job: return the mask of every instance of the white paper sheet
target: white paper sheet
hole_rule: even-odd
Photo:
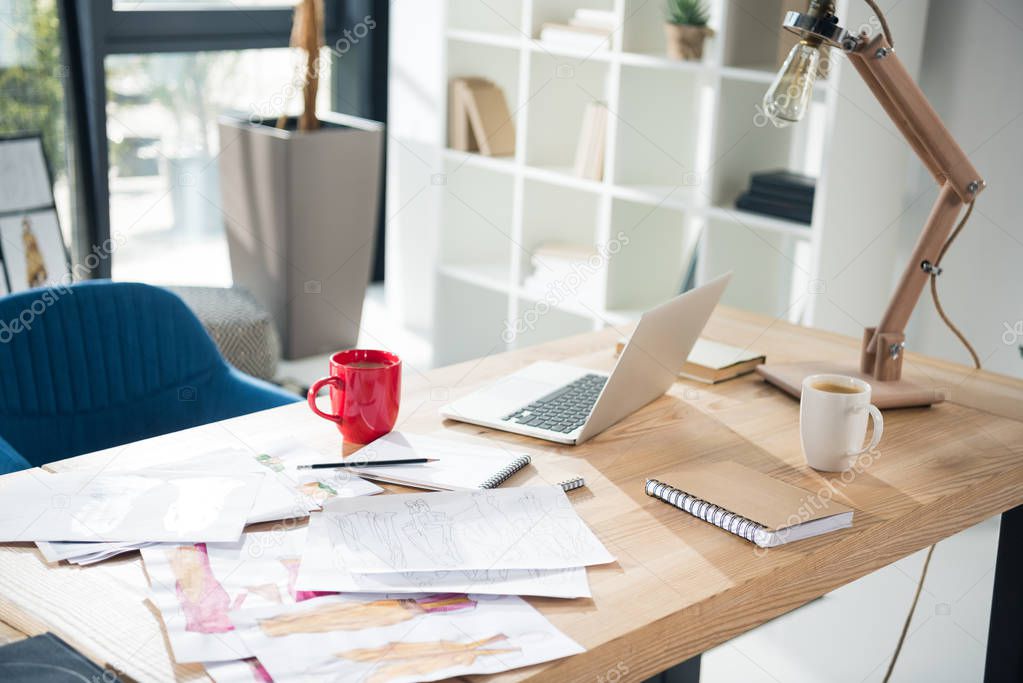
[[[329,596],[282,608],[242,609],[232,615],[242,639],[276,681],[390,683],[410,683],[473,674],[495,673],[580,653],[585,649],[556,629],[548,620],[521,599],[513,596],[457,595],[450,594],[391,597],[380,595],[360,596]]]
[[[339,562],[330,539],[329,527],[332,517],[314,512],[310,519],[309,531],[296,585],[299,590],[388,593],[474,593],[498,595],[524,595],[564,598],[591,597],[585,567],[542,570],[481,570],[418,572],[386,574],[352,574]]]
[[[382,488],[349,472],[297,470],[299,464],[337,461],[337,456],[325,455],[304,446],[292,438],[267,439],[265,447],[255,448],[239,444],[232,446],[225,445],[225,437],[213,438],[209,446],[202,448],[177,438],[155,441],[145,454],[146,470],[159,469],[207,470],[220,473],[237,471],[271,473],[277,481],[270,481],[267,493],[261,492],[259,499],[260,506],[253,513],[250,523],[303,516],[309,511],[318,509],[323,501],[331,498],[370,495],[381,492]],[[127,457],[113,462],[106,470],[139,471],[138,460]],[[301,511],[293,510],[294,506],[280,489],[282,484],[301,500]]]
[[[246,533],[240,542],[225,544],[160,544],[141,549],[150,585],[150,599],[162,615],[176,662],[211,662],[244,658],[250,654],[234,632],[230,611],[243,606],[262,606],[288,604],[313,598],[318,594],[297,591],[294,585],[306,533],[306,527],[288,528],[282,523],[282,529]]]
[[[183,459],[180,444],[174,439],[147,452],[146,462],[153,466],[141,469],[136,466],[138,459],[127,458],[110,463],[105,472],[122,472],[201,471],[220,475],[238,472],[250,472],[264,476],[258,493],[246,519],[247,524],[304,517],[312,510],[318,510],[321,502],[330,498],[377,494],[384,489],[349,473],[335,474],[328,472],[306,474],[297,470],[297,464],[331,459],[289,440],[277,442],[271,449],[276,455],[253,453],[240,448],[222,447]],[[38,546],[49,563],[64,560],[77,564],[91,564],[137,549],[141,544],[114,543],[110,544],[78,542],[64,543],[38,542]]]
[[[110,553],[110,557],[123,553],[130,552],[148,544],[144,543],[100,542],[54,542],[38,541],[36,545],[47,562],[54,563],[64,560],[70,561],[88,557],[100,553]]]
[[[321,514],[326,518],[325,529],[334,550],[334,563],[358,574],[466,570],[541,569],[561,569],[613,562],[614,558],[577,514],[562,489],[556,485],[463,492],[425,493],[327,501]]]
[[[265,475],[253,473],[217,475],[206,472],[99,473],[78,471],[50,474],[33,472],[28,475],[0,480],[0,542],[31,541],[169,542],[190,541],[233,541],[238,539]]]

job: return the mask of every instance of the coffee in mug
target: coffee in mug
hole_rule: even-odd
[[[877,447],[883,432],[883,418],[878,408],[870,403],[871,385],[862,380],[844,375],[811,375],[803,380],[800,407],[800,432],[802,449],[808,465],[820,471],[837,472],[849,469],[858,455]],[[863,442],[866,435],[868,416],[874,424],[870,443],[864,447]]]

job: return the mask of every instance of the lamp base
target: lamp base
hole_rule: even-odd
[[[818,362],[759,365],[756,370],[766,381],[776,386],[797,399],[800,397],[803,378],[813,374],[840,374],[858,378],[869,383],[872,387],[871,402],[879,408],[884,409],[929,406],[944,401],[946,392],[939,389],[923,386],[902,380],[892,381],[880,381],[873,377],[860,372],[855,366],[838,363]]]

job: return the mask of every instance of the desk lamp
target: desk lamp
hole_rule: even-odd
[[[940,187],[939,195],[879,325],[865,329],[858,372],[852,365],[820,362],[762,365],[757,370],[768,382],[799,398],[803,378],[814,373],[838,373],[856,376],[871,383],[873,401],[881,408],[921,406],[940,402],[944,397],[930,389],[901,380],[905,343],[905,327],[926,283],[929,278],[939,314],[977,359],[970,345],[943,313],[936,295],[935,279],[940,273],[940,260],[967,220],[977,196],[986,185],[909,74],[894,49],[894,43],[886,20],[874,0],[865,0],[878,17],[883,31],[872,39],[866,32],[853,36],[839,25],[834,0],[810,0],[806,13],[790,11],[785,16],[783,26],[800,37],[764,98],[764,110],[778,126],[799,122],[807,109],[823,51],[832,47],[843,51]],[[953,233],[952,228],[964,204],[969,208]]]

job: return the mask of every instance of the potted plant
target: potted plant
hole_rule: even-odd
[[[296,118],[256,109],[246,120],[226,116],[219,120],[220,146],[219,165],[222,203],[234,283],[248,289],[270,312],[280,335],[284,357],[297,358],[356,345],[366,289],[369,282],[378,216],[383,144],[383,124],[363,118],[315,111],[320,72],[320,49],[323,44],[323,0],[301,0],[296,7],[290,46],[300,49],[303,59],[294,83],[285,85],[267,101],[281,109],[291,90],[302,95],[302,112]]]
[[[709,15],[703,0],[667,0],[667,20],[665,26],[665,32],[667,40],[667,49],[669,57],[680,60],[697,60],[702,59],[705,39],[714,35],[714,31],[707,26]]]

